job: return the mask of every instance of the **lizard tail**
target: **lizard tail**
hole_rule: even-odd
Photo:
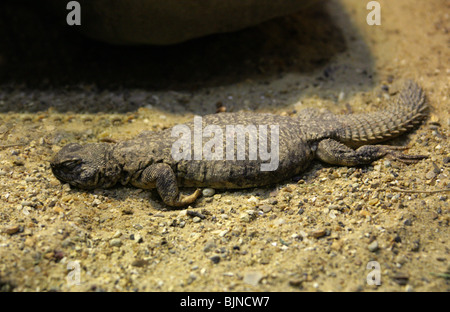
[[[428,107],[426,97],[421,87],[412,81],[407,81],[403,87],[395,103],[386,109],[382,111],[364,114],[359,114],[341,115],[337,116],[339,120],[343,125],[342,131],[338,135],[338,140],[347,145],[355,147],[368,144],[372,144],[384,141],[398,136],[414,127],[421,122],[427,115],[426,111]]]

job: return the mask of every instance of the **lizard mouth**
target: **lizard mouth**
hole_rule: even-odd
[[[63,182],[72,182],[77,175],[78,175],[81,170],[81,166],[82,160],[80,159],[71,159],[62,162],[52,161],[50,164],[52,171],[56,178]]]

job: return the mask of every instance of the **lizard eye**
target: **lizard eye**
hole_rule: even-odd
[[[64,170],[69,171],[70,171],[76,168],[82,161],[81,159],[70,159],[72,160],[67,160],[62,163],[61,166]]]

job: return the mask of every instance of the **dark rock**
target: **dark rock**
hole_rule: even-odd
[[[210,256],[210,260],[215,264],[218,264],[220,261],[220,256],[216,255],[211,257]]]
[[[182,42],[194,38],[216,33],[236,31],[277,17],[294,13],[301,9],[317,0],[234,0],[228,1],[194,0],[187,1],[171,0],[143,0],[139,1],[119,0],[115,1],[103,0],[78,0],[82,11],[82,27],[78,28],[89,37],[115,44],[149,44],[164,45]],[[69,11],[64,10],[59,0],[44,0],[45,4],[49,4],[55,14],[59,14],[59,18],[65,17]]]

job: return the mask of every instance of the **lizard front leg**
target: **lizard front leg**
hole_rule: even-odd
[[[419,155],[407,155],[398,151],[406,149],[405,147],[398,147],[386,145],[364,145],[355,150],[354,150],[339,142],[331,139],[326,139],[319,142],[316,155],[321,160],[327,163],[336,165],[353,166],[368,164],[385,156],[390,156],[395,159],[407,163],[414,163],[422,159],[427,158],[427,156]]]
[[[139,184],[146,186],[155,186],[157,191],[164,202],[165,203],[170,206],[179,207],[187,205],[192,203],[199,197],[201,193],[200,189],[197,189],[192,195],[182,195],[179,191],[175,174],[171,167],[169,165],[162,163],[158,163],[149,166],[144,170],[139,178]]]

